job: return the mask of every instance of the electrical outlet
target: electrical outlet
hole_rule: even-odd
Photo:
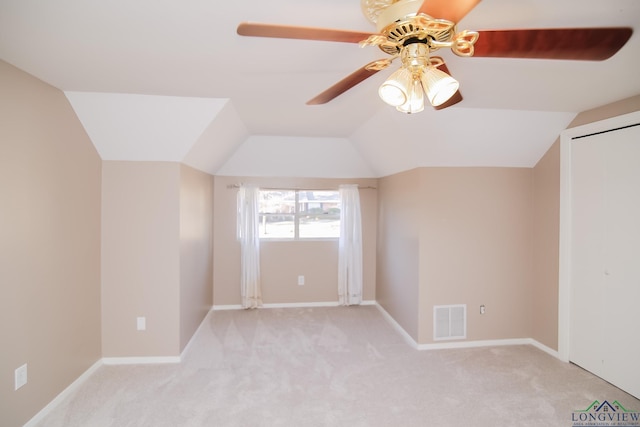
[[[304,275],[299,275],[298,278],[298,285],[300,285],[301,286],[305,284],[305,279]]]
[[[483,315],[486,313],[486,309],[485,305],[481,305],[480,308],[480,314]]]
[[[146,330],[146,318],[144,317],[137,317],[137,330],[140,331]]]
[[[15,370],[15,390],[17,390],[23,386],[27,383],[27,364],[24,364]]]

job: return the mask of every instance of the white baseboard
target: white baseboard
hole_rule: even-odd
[[[531,338],[517,338],[515,339],[506,339],[484,340],[462,341],[441,342],[437,343],[421,344],[417,345],[419,350],[432,350],[445,349],[468,348],[495,346],[499,346],[522,345],[531,344]]]
[[[286,303],[263,303],[262,308],[298,308],[321,307],[336,307],[340,306],[339,302],[335,301],[328,301],[326,302],[312,302],[304,303],[306,302]],[[240,305],[214,305],[212,308],[213,311],[233,310],[241,310],[244,308]],[[377,305],[376,301],[372,300],[366,300],[362,301],[360,305]]]
[[[23,427],[32,427],[36,425],[41,421],[57,406],[68,396],[73,392],[97,370],[103,364],[102,359],[97,361],[60,393],[25,424]]]
[[[536,340],[531,338],[530,340],[530,344],[552,356],[561,360],[559,352],[543,344]]]
[[[195,338],[207,320],[210,314],[213,309],[213,307],[211,307],[207,312],[203,318],[201,322],[185,346],[180,355],[180,361],[182,361],[184,356],[190,348]]]
[[[462,348],[468,348],[494,346],[528,345],[531,345],[554,357],[559,359],[559,353],[543,344],[532,338],[517,338],[515,339],[480,340],[472,341],[459,341],[443,343],[423,344],[418,345],[419,350],[447,349]]]
[[[178,356],[162,356],[158,357],[113,357],[103,358],[102,361],[104,365],[120,365],[143,364],[153,364],[176,363],[180,363],[182,357]]]
[[[385,318],[400,334],[410,346],[418,350],[430,350],[445,349],[466,348],[495,346],[518,345],[531,345],[556,358],[560,359],[558,351],[554,350],[547,346],[532,338],[501,339],[493,340],[457,341],[422,344],[418,344],[386,310],[379,304],[376,301],[375,304]]]
[[[211,310],[214,311],[233,310],[239,310],[243,309],[241,305],[213,305]]]
[[[336,307],[340,304],[336,301],[336,302],[330,301],[332,302],[320,302],[298,303],[263,303],[262,308],[300,308],[321,307]]]
[[[404,329],[380,304],[376,303],[376,306],[383,316],[389,323],[405,340],[412,348],[418,349],[418,344]]]

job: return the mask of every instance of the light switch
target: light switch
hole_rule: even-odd
[[[141,331],[146,330],[146,318],[144,317],[137,317],[137,330]]]
[[[15,384],[15,390],[17,390],[23,386],[27,383],[27,364],[24,364],[15,370],[15,378],[14,376]]]

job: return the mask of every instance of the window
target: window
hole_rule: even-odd
[[[340,197],[338,191],[315,190],[260,190],[259,197],[259,235],[261,239],[312,239],[339,238],[340,230]]]

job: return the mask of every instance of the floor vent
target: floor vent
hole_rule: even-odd
[[[434,306],[434,340],[461,339],[466,339],[466,304],[460,304],[458,305],[448,305]]]

